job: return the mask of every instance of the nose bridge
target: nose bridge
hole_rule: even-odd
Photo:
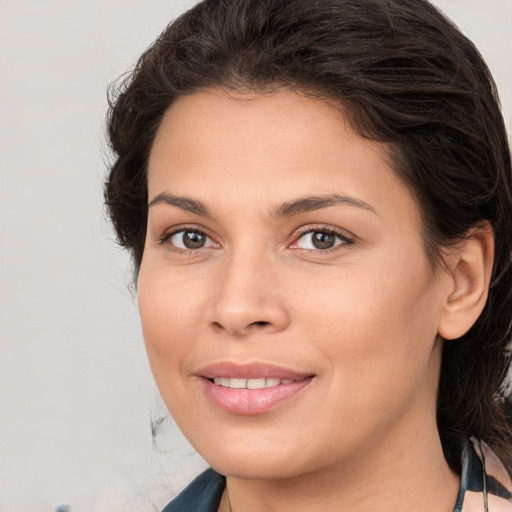
[[[217,327],[235,336],[243,336],[255,331],[277,332],[285,328],[288,323],[288,316],[279,285],[276,278],[278,262],[274,259],[261,247],[255,248],[253,244],[247,244],[233,250],[227,257],[216,283],[217,288],[213,305],[211,322]]]

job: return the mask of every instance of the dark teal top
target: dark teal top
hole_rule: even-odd
[[[173,500],[161,512],[217,512],[218,508],[225,486],[225,477],[216,472],[211,467],[201,474],[191,483]]]
[[[506,473],[502,465],[486,444],[473,439],[466,439],[463,443],[461,455],[461,483],[456,505],[453,512],[472,512],[477,509],[486,512],[512,512],[512,490],[509,477]],[[162,512],[217,512],[218,508],[225,486],[225,477],[210,468],[201,474],[164,508]]]

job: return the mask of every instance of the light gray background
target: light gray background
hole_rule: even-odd
[[[171,19],[195,2],[179,0],[0,0],[0,512],[52,512],[59,504],[70,503],[73,512],[142,512],[156,510],[204,465],[169,420],[163,424],[156,453],[153,449],[149,421],[163,413],[146,362],[135,300],[127,288],[130,280],[127,257],[117,248],[102,209],[102,182],[105,172],[104,116],[107,84],[127,69]],[[479,46],[498,82],[508,126],[512,125],[512,0],[438,0],[439,4]]]

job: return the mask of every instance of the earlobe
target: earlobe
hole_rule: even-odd
[[[494,235],[489,222],[484,222],[471,229],[452,255],[448,257],[451,274],[451,289],[446,298],[439,326],[439,334],[445,339],[449,340],[458,338],[465,334],[477,320],[485,305],[493,266],[494,254]]]

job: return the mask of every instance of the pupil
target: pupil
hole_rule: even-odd
[[[333,247],[335,243],[335,235],[329,233],[323,232],[315,232],[313,235],[313,245],[318,249],[327,249]]]
[[[190,249],[195,249],[203,247],[205,243],[205,236],[199,233],[195,232],[186,232],[183,236],[183,242],[186,247]]]

